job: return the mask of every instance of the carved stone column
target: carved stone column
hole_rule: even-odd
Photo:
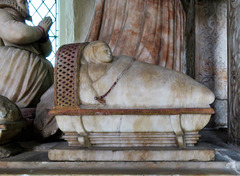
[[[215,115],[213,117],[213,125],[216,127],[227,127],[227,43],[227,0],[197,0],[195,8],[196,10],[196,15],[195,17],[196,21],[195,35],[196,33],[195,57],[195,79],[205,85],[209,88],[215,93],[216,99],[213,105],[215,111]]]
[[[58,5],[61,13],[59,13],[59,24],[60,28],[59,39],[59,46],[64,44],[81,42],[85,41],[86,37],[88,34],[92,19],[94,15],[95,7],[95,0],[59,0]]]
[[[228,123],[229,127],[229,139],[231,143],[235,144],[240,145],[240,22],[240,1],[238,0],[230,0],[228,6],[228,44],[229,68],[229,72],[228,70],[229,76],[229,119]]]
[[[188,1],[186,0],[182,0],[184,9],[185,9],[186,13],[186,28],[185,32],[186,44],[186,74],[192,77],[193,78],[195,78],[195,1],[193,0]]]

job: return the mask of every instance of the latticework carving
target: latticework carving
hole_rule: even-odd
[[[77,79],[78,67],[77,67],[80,57],[80,51],[83,46],[83,44],[79,43],[77,44],[70,44],[61,46],[58,51],[56,55],[55,76],[55,106],[64,106],[62,107],[76,106],[78,105],[77,94],[76,96],[77,91],[77,87],[76,82],[77,84]]]

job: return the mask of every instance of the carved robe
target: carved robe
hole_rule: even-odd
[[[96,6],[95,14],[87,41],[91,41],[98,40],[103,41],[109,44],[113,51],[113,55],[126,55],[134,57],[138,60],[157,65],[184,72],[184,34],[185,14],[180,0],[112,0],[96,0],[97,5]]]
[[[37,29],[26,25],[22,22],[17,21],[6,11],[0,8],[0,23],[1,27],[0,32],[0,37],[3,40],[4,46],[0,46],[0,75],[1,79],[0,84],[0,94],[8,98],[17,105],[21,108],[26,107],[30,105],[36,105],[39,101],[42,94],[52,85],[53,81],[53,68],[50,62],[43,57],[40,49],[38,43],[34,43],[34,33]],[[19,41],[18,32],[25,36],[25,40]]]
[[[137,61],[130,57],[126,56],[120,56],[116,58],[110,63],[90,63],[81,65],[81,69],[79,77],[80,81],[79,96],[82,104],[88,105],[99,104],[99,102],[93,97],[97,96],[99,97],[106,94],[105,100],[108,107],[141,108],[193,108],[200,107],[204,108],[209,106],[214,101],[215,97],[213,93],[207,88],[186,75],[182,73],[161,67]],[[110,89],[114,83],[119,77],[119,80],[111,90]],[[123,75],[120,78],[119,75]]]

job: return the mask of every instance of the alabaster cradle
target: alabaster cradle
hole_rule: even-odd
[[[183,148],[189,146],[194,146],[197,142],[200,136],[198,133],[209,122],[211,114],[215,112],[210,108],[177,108],[179,107],[168,108],[131,109],[100,106],[81,105],[78,96],[78,86],[79,82],[78,73],[79,71],[77,66],[80,61],[82,50],[88,43],[75,43],[61,46],[56,55],[55,76],[55,106],[50,112],[50,114],[55,115],[59,128],[65,133],[64,139],[68,141],[69,146],[96,147],[176,147]]]

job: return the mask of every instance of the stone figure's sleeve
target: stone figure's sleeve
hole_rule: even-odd
[[[47,41],[43,43],[40,43],[40,47],[42,52],[42,55],[45,57],[49,56],[52,51],[52,47],[51,42],[50,40]]]
[[[25,24],[25,23],[14,20],[12,16],[6,11],[2,9],[0,9],[0,37],[5,41],[15,44],[26,44],[33,43],[37,41],[41,38],[42,35],[40,30],[36,27],[32,27]]]

